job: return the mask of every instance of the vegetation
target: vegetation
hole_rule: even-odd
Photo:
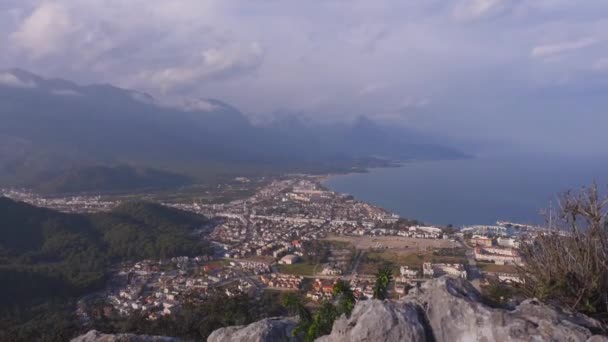
[[[3,219],[0,225],[0,320],[0,341],[9,336],[18,336],[13,340],[65,340],[64,334],[74,333],[73,300],[78,297],[103,285],[111,266],[120,261],[150,258],[164,258],[179,255],[201,255],[211,252],[210,246],[191,234],[207,221],[204,217],[153,204],[143,203],[127,203],[108,213],[90,215],[66,214],[0,198],[0,215]],[[37,335],[41,326],[49,326],[44,336]]]
[[[352,311],[354,307],[355,303],[355,297],[353,292],[350,287],[350,283],[344,280],[340,279],[334,284],[333,291],[334,298],[336,298],[337,306],[337,310],[338,315],[345,314],[348,316]]]
[[[283,300],[283,305],[288,309],[289,313],[298,317],[298,324],[293,332],[294,336],[298,336],[306,341],[313,341],[319,337],[330,333],[335,319],[339,317],[343,314],[349,316],[353,309],[355,304],[355,299],[353,291],[351,290],[349,282],[342,280],[338,280],[333,287],[333,301],[324,301],[319,309],[313,314],[305,307],[300,298],[293,294],[286,295]]]
[[[380,300],[384,300],[388,298],[388,286],[392,279],[392,271],[389,265],[385,265],[379,269],[376,275],[376,281],[374,286],[373,293],[374,298]]]
[[[304,260],[306,263],[314,265],[326,262],[331,254],[331,244],[329,241],[317,240],[312,240],[308,241],[305,241],[303,246],[304,254]]]
[[[222,327],[233,325],[245,325],[266,317],[284,315],[288,313],[281,304],[280,294],[272,293],[267,293],[259,299],[255,299],[245,294],[241,294],[233,297],[228,296],[223,292],[218,290],[210,295],[205,301],[201,302],[197,300],[186,301],[178,313],[161,317],[156,320],[149,320],[143,315],[136,313],[127,318],[105,319],[93,322],[93,328],[110,333],[129,333],[178,337],[186,340],[203,341],[215,330]]]
[[[514,284],[506,284],[497,280],[491,280],[487,286],[482,287],[482,299],[484,303],[493,307],[505,308],[509,308],[510,301],[515,297],[522,296],[521,289],[518,285]]]
[[[312,315],[308,309],[304,305],[301,300],[296,294],[292,293],[288,293],[283,299],[282,303],[284,307],[286,307],[290,315],[295,315],[298,320],[298,324],[295,328],[293,332],[293,336],[305,336],[308,332],[309,327],[312,323]]]
[[[189,184],[192,180],[188,177],[174,173],[148,168],[138,168],[127,165],[106,166],[102,165],[94,165],[83,167],[74,167],[66,171],[49,181],[31,185],[41,192],[48,193],[72,193],[89,192],[93,191],[97,192],[137,190],[137,189],[177,187]]]
[[[596,185],[577,192],[568,192],[562,196],[559,211],[555,220],[554,230],[550,233],[537,235],[534,242],[521,246],[525,265],[518,270],[524,281],[523,287],[526,294],[546,301],[553,302],[590,315],[605,316],[608,312],[608,199],[599,195]]]

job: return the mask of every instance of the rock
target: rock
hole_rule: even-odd
[[[317,341],[322,342],[379,341],[395,342],[402,341],[422,342],[426,340],[424,325],[420,320],[417,311],[417,307],[409,303],[399,302],[385,302],[377,300],[360,301],[355,307],[349,319],[344,315],[339,319],[335,321],[330,335],[319,338]]]
[[[374,341],[481,342],[543,341],[562,342],[608,342],[608,337],[597,334],[606,332],[605,328],[597,321],[583,315],[570,313],[563,310],[542,304],[536,300],[526,300],[512,310],[492,308],[482,303],[479,293],[470,283],[462,279],[444,277],[426,282],[421,288],[412,290],[402,301],[383,301],[373,300],[361,301],[357,303],[350,317],[342,316],[334,322],[331,334],[318,338],[318,342]],[[284,341],[295,340],[291,335],[295,322],[291,320],[277,318],[264,320],[244,327],[230,327],[217,330],[209,338],[209,342],[230,341]]]
[[[105,334],[95,330],[91,330],[85,334],[75,338],[70,341],[73,342],[178,342],[182,340],[174,338],[169,337],[155,336],[140,335],[128,334]]]
[[[274,342],[297,341],[291,334],[296,325],[295,321],[289,318],[269,318],[244,326],[237,326],[222,328],[214,331],[207,339],[208,342],[256,342],[260,341],[269,342]]]
[[[428,333],[436,342],[469,341],[495,341],[499,342],[520,341],[569,341],[586,341],[593,336],[592,330],[596,330],[601,327],[600,323],[587,317],[565,313],[533,300],[525,301],[512,311],[491,308],[481,303],[479,293],[470,283],[462,279],[456,279],[444,277],[427,282],[418,290],[408,295],[405,300],[419,305],[426,317]]]

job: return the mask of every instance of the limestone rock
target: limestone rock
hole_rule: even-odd
[[[288,318],[269,318],[244,326],[237,326],[222,328],[214,331],[207,339],[208,342],[276,342],[297,341],[292,335],[293,328],[295,328],[296,322]]]
[[[405,300],[419,305],[426,316],[429,332],[435,341],[439,342],[466,341],[494,341],[499,342],[522,341],[550,341],[561,342],[586,341],[593,336],[592,330],[600,329],[599,323],[587,317],[565,313],[533,300],[525,301],[512,311],[491,308],[481,303],[477,290],[468,282],[464,280],[444,277],[425,283],[419,291],[414,291]]]
[[[128,334],[105,334],[95,330],[91,330],[85,334],[75,338],[70,341],[73,342],[178,342],[182,340],[174,338],[169,337],[155,336],[140,335]]]
[[[608,342],[608,337],[598,334],[606,331],[600,323],[584,315],[574,314],[531,300],[524,301],[513,310],[506,310],[489,307],[483,303],[477,290],[465,280],[445,277],[426,282],[421,288],[412,290],[402,301],[385,301],[371,300],[361,301],[356,304],[350,317],[342,316],[334,322],[331,334],[318,338],[319,342],[373,341],[454,342],[510,342],[514,341],[589,342]],[[229,341],[254,342],[297,341],[291,334],[297,322],[288,318],[273,318],[264,320],[245,326],[229,327],[216,330],[208,337],[208,342],[225,342]],[[76,342],[127,341],[147,341],[149,340],[83,339]]]
[[[374,300],[360,301],[355,307],[349,319],[344,315],[334,323],[331,335],[325,336],[316,340],[320,342],[381,341],[393,342],[404,341],[421,342],[425,341],[425,330],[423,325],[419,318],[416,306],[409,303],[401,302],[394,302]]]

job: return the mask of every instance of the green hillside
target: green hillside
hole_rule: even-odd
[[[101,286],[107,277],[110,266],[120,261],[170,257],[180,255],[198,255],[210,253],[210,246],[192,233],[208,221],[204,217],[151,203],[129,203],[121,205],[112,212],[88,215],[59,213],[55,211],[36,207],[4,198],[0,198],[0,280],[0,341],[3,332],[20,331],[26,326],[31,325],[47,313],[58,311],[45,309],[74,299]]]

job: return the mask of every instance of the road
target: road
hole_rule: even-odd
[[[363,251],[357,250],[353,261],[351,270],[348,273],[351,279],[354,273],[356,273],[362,258],[363,254],[364,254]]]
[[[458,241],[462,243],[463,247],[467,248],[466,255],[468,262],[467,276],[472,285],[480,292],[480,284],[481,274],[477,266],[474,256],[474,248],[467,243],[465,239],[462,241]]]

